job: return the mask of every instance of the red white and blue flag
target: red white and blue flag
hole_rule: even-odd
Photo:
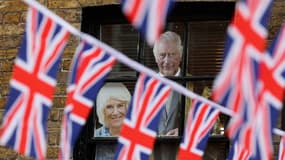
[[[259,74],[257,83],[256,106],[251,111],[247,110],[245,112],[252,112],[251,114],[247,114],[247,116],[251,116],[250,120],[242,126],[242,130],[238,133],[239,135],[235,142],[237,147],[232,151],[233,159],[241,159],[243,154],[246,160],[249,155],[251,159],[272,159],[273,150],[272,141],[272,137],[273,129],[277,121],[278,113],[282,108],[285,84],[285,44],[283,43],[285,40],[285,24],[281,29],[277,38],[273,42],[268,51],[263,54],[262,56],[256,55],[257,59],[257,66],[259,70]]]
[[[262,0],[258,1],[254,0],[242,0],[237,3],[235,15],[232,22],[229,26],[227,31],[228,35],[224,53],[224,61],[222,70],[214,82],[213,91],[213,99],[217,102],[233,110],[237,116],[232,117],[227,130],[228,136],[232,138],[235,137],[243,121],[245,109],[255,105],[255,96],[258,72],[255,65],[253,55],[259,55],[263,54],[265,50],[266,40],[268,34],[267,29],[267,25],[270,6],[271,8],[271,0]]]
[[[62,123],[62,127],[60,148],[59,159],[63,159],[67,160],[70,159],[70,156],[79,134],[86,121],[93,106],[94,100],[97,94],[103,83],[106,76],[111,70],[115,62],[114,57],[110,56],[104,49],[95,46],[84,41],[83,40],[77,48],[74,58],[69,79],[69,85],[67,89],[67,96],[66,105],[64,109],[64,114]]]
[[[283,101],[285,85],[285,29],[285,23],[281,29],[278,35],[271,45],[268,51],[260,57],[258,65],[259,69],[258,85],[257,96],[257,107],[254,111],[256,117],[251,118],[257,122],[253,124],[256,130],[253,136],[254,140],[254,153],[250,158],[261,159],[266,159],[266,155],[272,155],[267,158],[272,158],[273,151],[272,140],[272,136],[273,130],[277,122],[278,115],[281,110],[283,105]]]
[[[12,148],[20,153],[40,159],[44,159],[46,152],[46,125],[49,111],[52,105],[52,100],[56,84],[56,77],[61,56],[69,35],[69,32],[46,15],[31,7],[28,12],[26,22],[26,30],[24,34],[23,41],[14,65],[12,77],[10,81],[10,91],[3,118],[3,123],[0,130],[0,138],[1,144]]]
[[[218,117],[219,113],[220,112],[216,109],[212,107],[207,104],[195,99],[194,99],[192,104],[194,105],[191,108],[190,113],[188,117],[182,140],[180,146],[178,154],[178,160],[184,160],[188,159],[195,160],[201,160],[205,150],[210,133],[210,131]]]
[[[232,144],[229,155],[227,159],[228,160],[249,160],[250,156],[250,154],[248,150],[243,147],[242,147],[240,143],[237,142],[239,141],[236,141]]]
[[[285,158],[285,136],[283,136],[280,141],[279,150],[278,156],[278,160],[284,160]]]
[[[235,112],[236,116],[232,117],[227,130],[227,135],[233,140],[234,147],[231,148],[231,155],[233,155],[233,159],[243,159],[240,157],[246,157],[246,159],[272,159],[273,148],[272,147],[272,130],[275,123],[278,110],[282,107],[280,99],[283,95],[283,91],[284,77],[282,72],[283,66],[281,58],[281,54],[278,55],[271,51],[265,53],[265,44],[268,32],[266,28],[268,20],[269,12],[272,2],[271,0],[252,1],[248,0],[237,2],[237,7],[233,23],[229,26],[227,44],[225,51],[225,60],[222,71],[214,84],[213,95],[214,100],[231,109]],[[279,47],[280,53],[283,47]],[[232,67],[237,64],[239,66]]]
[[[121,2],[122,6],[122,10],[125,15],[132,25],[140,31],[145,37],[149,45],[153,45],[155,41],[156,40],[157,40],[164,28],[166,21],[167,14],[168,14],[174,2],[174,0],[122,0]]]
[[[129,109],[121,129],[120,135],[118,139],[118,145],[115,159],[121,160],[130,159],[134,159],[147,160],[149,157],[152,151],[157,133],[158,124],[161,112],[163,107],[169,95],[170,91],[170,87],[162,83],[158,80],[141,73],[141,74],[137,82],[134,94],[130,104]]]

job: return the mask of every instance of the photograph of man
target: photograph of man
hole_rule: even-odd
[[[162,34],[159,39],[154,45],[153,52],[159,71],[160,76],[180,76],[180,66],[182,55],[182,48],[180,36],[174,32],[168,31]],[[166,107],[163,109],[158,129],[158,135],[166,135],[168,136],[173,135],[177,136],[179,130],[180,120],[179,116],[180,106],[178,106],[180,103],[180,95],[176,92],[172,91],[166,103]]]
[[[183,49],[180,36],[174,32],[170,31],[165,31],[154,44],[153,53],[159,70],[159,74],[164,77],[175,76],[180,76],[181,68],[180,70],[180,65],[182,57],[182,51]],[[166,102],[166,106],[163,108],[160,119],[158,129],[158,136],[178,136],[181,118],[180,119],[181,103],[181,95],[172,90]],[[176,159],[176,155],[178,147],[170,143],[164,143],[156,146],[156,150],[153,155],[155,160],[161,159],[166,160],[172,160]]]

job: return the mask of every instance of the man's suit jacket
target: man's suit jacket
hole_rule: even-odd
[[[174,91],[171,91],[171,93],[166,103],[169,103],[169,110],[167,114],[167,106],[164,106],[164,108],[162,110],[158,128],[158,134],[160,135],[164,135],[169,131],[173,129],[178,128],[180,127],[180,123],[181,117],[180,119],[181,103],[181,95]]]

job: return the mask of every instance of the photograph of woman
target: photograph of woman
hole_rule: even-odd
[[[102,126],[96,129],[95,130],[94,136],[118,136],[120,132],[121,127],[123,123],[124,118],[127,112],[128,106],[131,99],[131,95],[129,91],[126,86],[122,83],[105,83],[105,84],[100,90],[97,97],[96,102],[96,106],[97,106],[96,110],[99,122]]]

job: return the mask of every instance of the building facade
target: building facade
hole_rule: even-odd
[[[221,67],[221,58],[223,51],[225,31],[234,10],[235,0],[178,0],[173,12],[169,15],[166,29],[176,31],[181,36],[183,43],[183,61],[181,65],[182,76],[178,78],[170,78],[199,94],[203,94],[204,89],[211,86],[213,80]],[[152,69],[156,70],[155,62],[152,54],[152,49],[147,46],[143,38],[139,35],[137,31],[130,26],[120,11],[119,0],[39,0],[39,2],[64,19],[76,28],[92,35],[126,54],[126,55]],[[9,90],[9,81],[12,72],[13,62],[17,54],[21,41],[24,30],[25,24],[27,5],[19,0],[0,0],[0,100],[0,115],[4,114],[3,113]],[[59,146],[60,128],[66,95],[67,78],[71,61],[78,43],[78,37],[71,36],[65,49],[60,67],[53,107],[50,112],[48,120],[48,139],[47,159],[57,159],[57,155]],[[93,159],[96,155],[96,144],[98,150],[98,144],[107,145],[113,145],[117,139],[113,137],[94,137],[94,130],[99,124],[94,107],[86,126],[83,130],[79,140],[74,151],[74,159]],[[110,82],[121,82],[125,84],[132,93],[138,74],[138,73],[122,64],[116,64],[115,68],[107,79]],[[207,157],[204,159],[221,159],[226,156],[229,143],[222,133],[218,130],[209,141],[211,147],[207,148]],[[272,13],[269,25],[269,37],[268,42],[270,43],[280,27],[285,18],[285,4],[284,0],[276,0],[273,4]],[[0,148],[0,159],[30,159],[2,146]],[[175,145],[179,144],[179,137],[174,137],[170,138],[160,137],[159,141],[156,145],[169,143]],[[183,109],[180,116],[186,117],[190,101],[186,98],[181,98]],[[285,129],[285,117],[284,112],[279,121],[278,127]],[[228,117],[221,115],[220,120],[223,125]],[[275,146],[277,147],[279,142],[279,137],[274,137]],[[183,122],[180,127],[183,128]],[[219,151],[219,155],[215,154]]]

